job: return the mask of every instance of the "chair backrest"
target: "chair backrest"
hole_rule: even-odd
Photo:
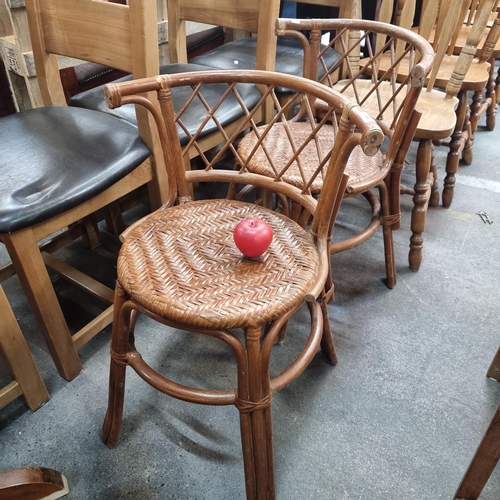
[[[65,56],[81,60],[99,63],[132,73],[136,78],[152,76],[158,73],[158,44],[155,2],[143,0],[130,0],[129,6],[100,0],[26,0],[26,6],[38,80],[45,105],[55,104],[62,105],[66,102],[60,82],[58,56]]]
[[[37,77],[44,105],[67,105],[59,73],[59,55],[81,60],[98,63],[132,73],[135,78],[150,77],[159,74],[159,65],[156,2],[148,0],[129,0],[127,5],[100,0],[25,0]],[[143,108],[136,108],[138,130],[141,137],[156,157],[158,141],[152,132],[153,128],[150,116]],[[154,175],[159,183],[164,176],[161,164],[157,162]],[[155,200],[154,204],[161,204],[160,200]]]
[[[209,2],[202,0],[168,0],[167,4],[168,18],[170,62],[178,62],[183,63],[187,62],[186,25],[188,21],[221,26],[225,28],[244,31],[254,34],[259,34],[257,46],[256,61],[256,69],[273,70],[274,66],[276,39],[274,35],[274,22],[279,14],[280,0],[255,0],[251,1],[237,0],[213,0]]]
[[[287,36],[295,36],[302,41],[308,63],[307,76],[312,79],[337,90],[353,100],[371,114],[382,126],[388,135],[396,133],[399,137],[394,143],[395,148],[405,134],[408,120],[414,109],[425,80],[433,65],[434,55],[432,48],[426,40],[408,30],[376,21],[335,19],[295,20],[279,19],[277,23],[277,34]],[[396,80],[396,69],[403,59],[408,59],[411,65],[408,77],[401,81]],[[327,46],[335,46],[341,58],[329,67],[323,57]],[[330,40],[325,48],[320,44],[323,31],[330,31]],[[318,67],[324,69],[324,75],[318,78]],[[302,33],[309,32],[308,38]]]
[[[191,198],[190,183],[217,183],[235,185],[249,185],[280,194],[283,212],[288,214],[288,205],[283,199],[290,200],[303,207],[306,220],[314,216],[311,228],[325,245],[338,189],[342,184],[344,168],[354,147],[360,144],[365,153],[372,155],[377,153],[383,137],[381,130],[374,120],[358,106],[351,103],[348,99],[323,85],[303,78],[262,71],[215,71],[190,72],[181,76],[173,75],[127,83],[111,84],[106,86],[108,106],[114,107],[131,102],[141,102],[136,93],[143,91],[157,90],[161,111],[150,106],[159,129],[166,163],[169,167],[170,185],[177,185],[176,199],[178,204],[188,202]],[[182,86],[192,89],[186,103],[199,98],[204,85],[218,83],[228,86],[225,99],[233,99],[241,103],[243,119],[239,121],[237,128],[222,134],[226,139],[212,155],[199,155],[205,164],[205,168],[191,171],[185,171],[183,157],[189,154],[189,144],[181,147],[178,130],[182,128],[183,115],[189,109],[183,109],[175,112],[172,102],[170,88]],[[290,154],[284,163],[280,158],[271,168],[274,174],[259,174],[247,167],[257,155],[274,145],[275,124],[282,124],[281,129],[286,129],[290,122],[287,118],[289,111],[298,101],[304,104],[304,112],[309,118],[310,132],[299,138],[288,137]],[[294,186],[283,180],[284,171],[296,163],[300,167],[302,153],[306,154],[306,148],[317,148],[316,137],[323,131],[323,123],[332,122],[337,133],[331,135],[331,149],[315,156],[323,159],[301,186]],[[262,89],[263,97],[254,108],[248,110],[239,95],[241,86],[249,83],[256,84]],[[238,153],[236,141],[251,129],[259,138],[258,145],[243,158]],[[253,118],[269,100],[273,104],[275,112],[270,124],[259,130]],[[207,122],[217,122],[218,103],[207,108],[206,119],[188,141],[193,144]],[[296,95],[282,107],[275,93],[275,88],[283,85],[296,91]],[[319,122],[314,121],[314,108],[309,104],[319,98],[325,103],[327,110]],[[317,176],[322,176],[323,187],[319,200],[313,195],[311,186]],[[228,162],[225,168],[220,168],[224,159]],[[238,163],[240,168],[234,169],[234,162]],[[226,195],[224,189],[220,198]]]
[[[257,35],[256,64],[255,68],[261,70],[274,70],[276,45],[275,22],[279,14],[280,0],[255,0],[251,1],[231,0],[212,0],[209,4],[204,0],[169,0],[167,6],[168,12],[170,62],[187,62],[186,39],[186,22],[189,21],[216,25]],[[319,5],[339,8],[339,17],[352,18],[361,18],[361,0],[307,0],[303,3],[314,5]]]
[[[446,96],[450,98],[457,94],[461,87],[466,74],[473,60],[486,29],[487,24],[497,0],[482,0],[478,2],[474,0],[442,0],[436,1],[428,0],[423,2],[420,17],[416,22],[418,33],[426,39],[431,40],[436,54],[434,66],[428,81],[427,88],[428,92],[434,87],[442,64],[454,53],[456,41],[460,30],[472,10],[474,22],[468,35],[466,43],[455,63],[452,74],[445,88]],[[393,0],[382,0],[379,20],[385,22],[392,22],[404,28],[411,29],[414,23],[415,5],[415,0],[398,0],[398,14],[392,17],[390,5]],[[490,42],[491,47],[481,51],[481,60],[488,60],[496,42]]]

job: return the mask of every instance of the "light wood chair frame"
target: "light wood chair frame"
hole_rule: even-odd
[[[0,282],[16,273],[20,280],[58,371],[67,381],[73,378],[83,369],[77,350],[112,322],[113,291],[95,280],[53,257],[50,252],[80,236],[97,236],[94,214],[99,210],[117,203],[124,196],[145,185],[149,187],[151,204],[155,209],[167,200],[167,182],[161,154],[156,161],[151,157],[131,173],[100,194],[80,205],[45,221],[13,233],[0,235],[0,240],[6,247],[12,262],[0,269]],[[60,80],[57,54],[97,62],[129,71],[137,75],[152,76],[158,72],[158,47],[156,33],[156,14],[154,2],[134,0],[127,6],[102,1],[80,0],[25,0],[38,79],[45,105],[66,105]],[[108,306],[102,313],[72,336],[56,296],[47,267],[72,283],[102,300]],[[158,138],[153,135],[150,119],[145,110],[137,109],[139,133],[152,151],[158,150]],[[44,244],[40,249],[37,244],[43,240]],[[141,32],[143,36],[130,36]],[[103,19],[106,23],[103,30]]]

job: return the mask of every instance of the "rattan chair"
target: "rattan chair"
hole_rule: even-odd
[[[119,255],[111,354],[109,401],[103,429],[103,439],[110,447],[116,444],[122,420],[126,367],[131,366],[148,384],[171,396],[195,403],[237,406],[240,416],[247,498],[275,499],[271,418],[272,395],[296,378],[307,366],[320,346],[330,362],[335,363],[336,357],[326,306],[334,290],[327,285],[330,272],[328,242],[331,226],[346,179],[344,171],[349,157],[358,144],[366,154],[376,155],[383,136],[376,122],[357,106],[325,86],[302,78],[257,71],[212,71],[166,76],[107,86],[107,100],[113,108],[131,102],[145,105],[155,116],[164,150],[172,195],[172,202],[130,227],[123,235],[123,245]],[[296,187],[280,178],[231,168],[235,157],[242,161],[235,144],[249,130],[258,131],[253,116],[263,107],[262,114],[287,125],[286,110],[280,106],[275,89],[283,84],[296,91],[295,101],[304,102],[310,121],[310,132],[304,141],[291,139],[293,149],[316,145],[315,139],[329,119],[338,125],[338,133],[330,139],[325,161],[318,164],[310,182],[322,175],[323,190],[319,197],[314,196],[309,186]],[[166,377],[147,364],[135,347],[133,334],[134,320],[138,312],[176,329],[179,336],[185,330],[217,338],[230,346],[236,358],[237,388],[229,390],[213,390],[187,387]],[[185,171],[183,157],[189,154],[188,145],[181,146],[177,130],[182,129],[183,114],[174,112],[170,91],[180,86],[191,88],[193,99],[198,99],[203,86],[212,82],[226,83],[228,93],[241,103],[245,120],[210,157],[203,155],[205,169]],[[291,365],[278,375],[270,377],[270,357],[272,348],[281,328],[301,306],[307,304],[311,319],[310,337],[303,340],[303,348]],[[270,248],[257,261],[244,258],[233,242],[233,229],[240,220],[250,217],[263,218],[272,228],[274,235]],[[208,199],[191,199],[189,184],[195,182],[203,186],[210,182],[224,193],[233,184],[252,185],[280,196],[279,213],[258,204],[227,199],[224,194]],[[238,94],[245,84],[257,84],[264,95],[256,107],[248,110]],[[321,99],[325,104],[325,114],[319,122],[315,122],[310,100]],[[157,90],[161,111],[139,93]],[[272,125],[259,132],[262,142],[276,128]],[[206,121],[212,121],[213,110],[207,106]],[[226,158],[230,168],[221,168],[220,162]],[[196,132],[188,142],[196,143]]]
[[[309,64],[306,72],[309,77],[337,90],[356,102],[377,120],[385,134],[385,142],[379,155],[368,157],[354,153],[348,164],[346,172],[349,176],[349,181],[344,197],[363,195],[371,203],[372,215],[368,227],[344,241],[333,241],[329,250],[334,254],[357,246],[375,234],[378,228],[382,226],[385,251],[386,283],[390,289],[397,283],[392,231],[400,227],[400,202],[399,198],[401,173],[405,158],[420,116],[415,107],[426,77],[432,66],[433,54],[431,47],[425,40],[407,30],[372,21],[354,20],[281,20],[277,22],[279,35],[294,36],[303,41]],[[303,185],[299,170],[289,168],[291,155],[280,158],[274,156],[283,149],[276,139],[273,146],[266,155],[257,158],[246,167],[258,171],[270,171],[267,157],[271,156],[276,164],[281,162],[285,180]],[[398,47],[404,45],[415,61],[410,76],[402,82],[396,82],[393,75],[398,62]],[[383,76],[371,78],[377,71],[382,52],[376,53],[372,44],[374,37],[387,37],[385,50],[394,55],[393,65]],[[329,46],[334,47],[340,55],[339,61],[332,66],[324,59],[320,39],[324,32],[330,32]],[[240,153],[245,162],[247,153],[252,150],[259,136],[250,134],[240,143]],[[299,114],[290,126],[290,134],[301,134],[309,127]],[[328,142],[336,132],[334,125],[325,125],[318,140]],[[321,159],[314,157],[316,150],[311,150],[311,168]],[[313,187],[316,193],[321,192],[321,180],[317,179]],[[362,51],[372,57],[360,64]],[[321,114],[321,103],[316,102],[317,113]],[[324,68],[318,77],[317,66]],[[372,192],[374,188],[378,190],[378,197]],[[302,32],[309,32],[308,40]]]

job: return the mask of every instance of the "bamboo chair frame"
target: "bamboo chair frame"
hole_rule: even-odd
[[[358,144],[366,154],[376,154],[384,135],[371,117],[343,96],[324,86],[306,79],[258,71],[212,71],[167,76],[107,86],[108,104],[113,107],[128,103],[142,104],[153,114],[158,127],[169,175],[171,197],[164,207],[130,227],[122,236],[124,243],[119,257],[111,357],[110,388],[107,412],[103,428],[103,440],[110,446],[115,446],[122,420],[125,370],[129,365],[148,383],[160,391],[176,398],[200,404],[234,405],[239,409],[247,499],[275,499],[271,413],[271,396],[301,374],[320,346],[330,363],[337,363],[326,303],[332,298],[328,243],[334,218],[347,181],[344,170],[351,152]],[[254,117],[261,107],[271,108],[272,123],[259,134],[262,147],[276,120],[287,126],[290,101],[281,107],[274,88],[284,84],[296,92],[295,100],[303,101],[310,119],[315,121],[311,101],[322,99],[328,109],[322,120],[316,121],[302,143],[290,140],[298,162],[300,152],[305,146],[315,147],[315,138],[326,121],[333,120],[338,130],[326,162],[319,164],[310,181],[324,175],[322,194],[317,198],[308,186],[298,187],[287,182],[277,173],[272,177],[243,170],[219,168],[220,160],[226,156],[242,162],[236,145],[243,134],[259,129]],[[214,390],[187,387],[159,373],[143,360],[133,341],[134,322],[137,311],[173,328],[209,335],[226,343],[234,350],[237,366],[238,382],[236,389]],[[206,165],[204,169],[184,171],[184,158],[195,145],[200,128],[183,147],[178,140],[178,130],[183,128],[182,111],[174,113],[170,89],[180,85],[192,87],[192,99],[198,99],[203,85],[212,82],[226,82],[228,98],[236,98],[241,103],[244,120],[239,129],[226,135],[226,141],[211,155],[199,155]],[[269,366],[272,347],[281,330],[301,304],[307,304],[311,317],[310,335],[294,362],[277,376],[270,377]],[[243,260],[231,241],[234,225],[249,214],[256,214],[273,226],[274,238],[269,250],[256,261]],[[213,199],[192,200],[190,183],[203,183],[251,185],[276,194],[281,201],[279,214],[256,203],[246,203],[217,196]],[[238,84],[258,84],[263,97],[255,108],[248,109],[238,96]],[[158,92],[159,108],[140,94],[154,90]],[[207,108],[206,121],[212,120],[216,106]],[[143,250],[154,258],[140,263]]]

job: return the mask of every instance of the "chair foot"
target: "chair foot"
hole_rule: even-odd
[[[59,498],[69,493],[69,487],[66,479],[62,474],[55,470],[47,468],[21,468],[4,471],[0,471],[0,500],[51,500]]]

